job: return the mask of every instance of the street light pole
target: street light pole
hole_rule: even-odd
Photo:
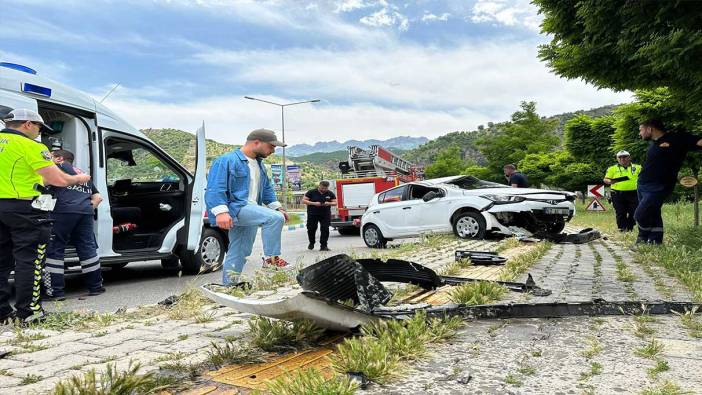
[[[296,102],[286,103],[278,103],[261,99],[248,96],[244,96],[245,99],[259,101],[269,104],[279,106],[281,109],[281,127],[282,141],[285,145],[284,112],[285,107],[295,105],[309,103],[315,103],[320,101],[320,99],[316,99]],[[282,167],[282,192],[284,200],[283,208],[287,209],[287,176],[286,153],[286,147],[282,147],[282,158],[283,162]]]

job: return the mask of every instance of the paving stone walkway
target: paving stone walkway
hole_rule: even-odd
[[[633,335],[636,321],[633,317],[573,318],[554,320],[478,321],[469,323],[451,343],[436,345],[433,356],[409,369],[391,386],[372,386],[366,393],[552,393],[577,394],[589,391],[600,393],[635,393],[664,379],[671,379],[687,390],[702,389],[702,340],[689,337],[676,316],[663,316],[648,324],[655,332],[651,335],[664,345],[662,356],[671,370],[661,373],[656,381],[646,373],[654,361],[637,356],[634,351],[651,340]],[[210,304],[197,320],[172,320],[166,314],[117,323],[89,331],[26,330],[21,333],[9,327],[0,327],[0,352],[13,352],[0,360],[0,394],[46,394],[58,381],[94,368],[99,372],[105,370],[108,364],[115,364],[118,370],[126,369],[131,361],[142,363],[141,372],[154,371],[174,362],[197,363],[205,360],[212,343],[223,344],[225,340],[239,338],[247,332],[250,315]],[[690,300],[689,293],[660,269],[640,266],[632,261],[631,254],[609,241],[602,240],[586,245],[555,245],[530,271],[540,286],[554,292],[543,301],[581,301],[599,297],[609,300]],[[446,245],[429,247],[403,257],[437,270],[454,260],[453,252],[456,248],[494,250],[499,244],[493,241],[455,241]],[[582,353],[593,346],[595,341],[602,350],[588,359]],[[601,365],[599,374],[588,376],[594,362]],[[511,300],[523,300],[524,294],[514,294]]]

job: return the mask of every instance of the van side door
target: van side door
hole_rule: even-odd
[[[196,131],[196,161],[194,175],[192,181],[186,188],[187,199],[186,210],[185,223],[183,235],[187,238],[181,245],[185,246],[186,250],[195,253],[198,251],[202,233],[205,210],[204,196],[206,184],[206,151],[205,126],[203,121],[202,126]]]

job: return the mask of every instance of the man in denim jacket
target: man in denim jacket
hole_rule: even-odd
[[[246,144],[239,149],[218,157],[212,164],[209,172],[205,199],[211,224],[229,232],[229,247],[223,265],[223,284],[235,283],[243,270],[247,257],[251,254],[258,228],[262,226],[262,237],[264,253],[264,264],[280,267],[286,266],[287,262],[280,258],[282,227],[289,217],[277,200],[272,184],[265,171],[262,160],[272,154],[276,147],[285,147],[284,143],[278,141],[273,131],[258,128],[248,135]]]

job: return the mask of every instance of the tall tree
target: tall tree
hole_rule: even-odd
[[[438,154],[434,162],[425,168],[425,174],[427,178],[435,178],[458,175],[461,174],[466,166],[466,162],[462,159],[459,147],[455,146],[451,146]]]
[[[542,153],[551,151],[561,143],[555,132],[559,120],[550,120],[542,119],[536,112],[536,102],[521,102],[521,110],[516,112],[512,115],[511,122],[501,124],[501,128],[495,133],[479,139],[477,144],[487,161],[487,167],[500,174],[504,165],[510,163],[517,164],[528,154]]]
[[[702,57],[702,15],[699,1],[585,0],[568,1],[558,0],[533,0],[544,16],[542,30],[552,36],[551,42],[540,47],[539,55],[557,75],[571,79],[583,79],[599,87],[620,90],[651,89],[669,86],[674,99],[702,110],[702,69],[699,64]]]

